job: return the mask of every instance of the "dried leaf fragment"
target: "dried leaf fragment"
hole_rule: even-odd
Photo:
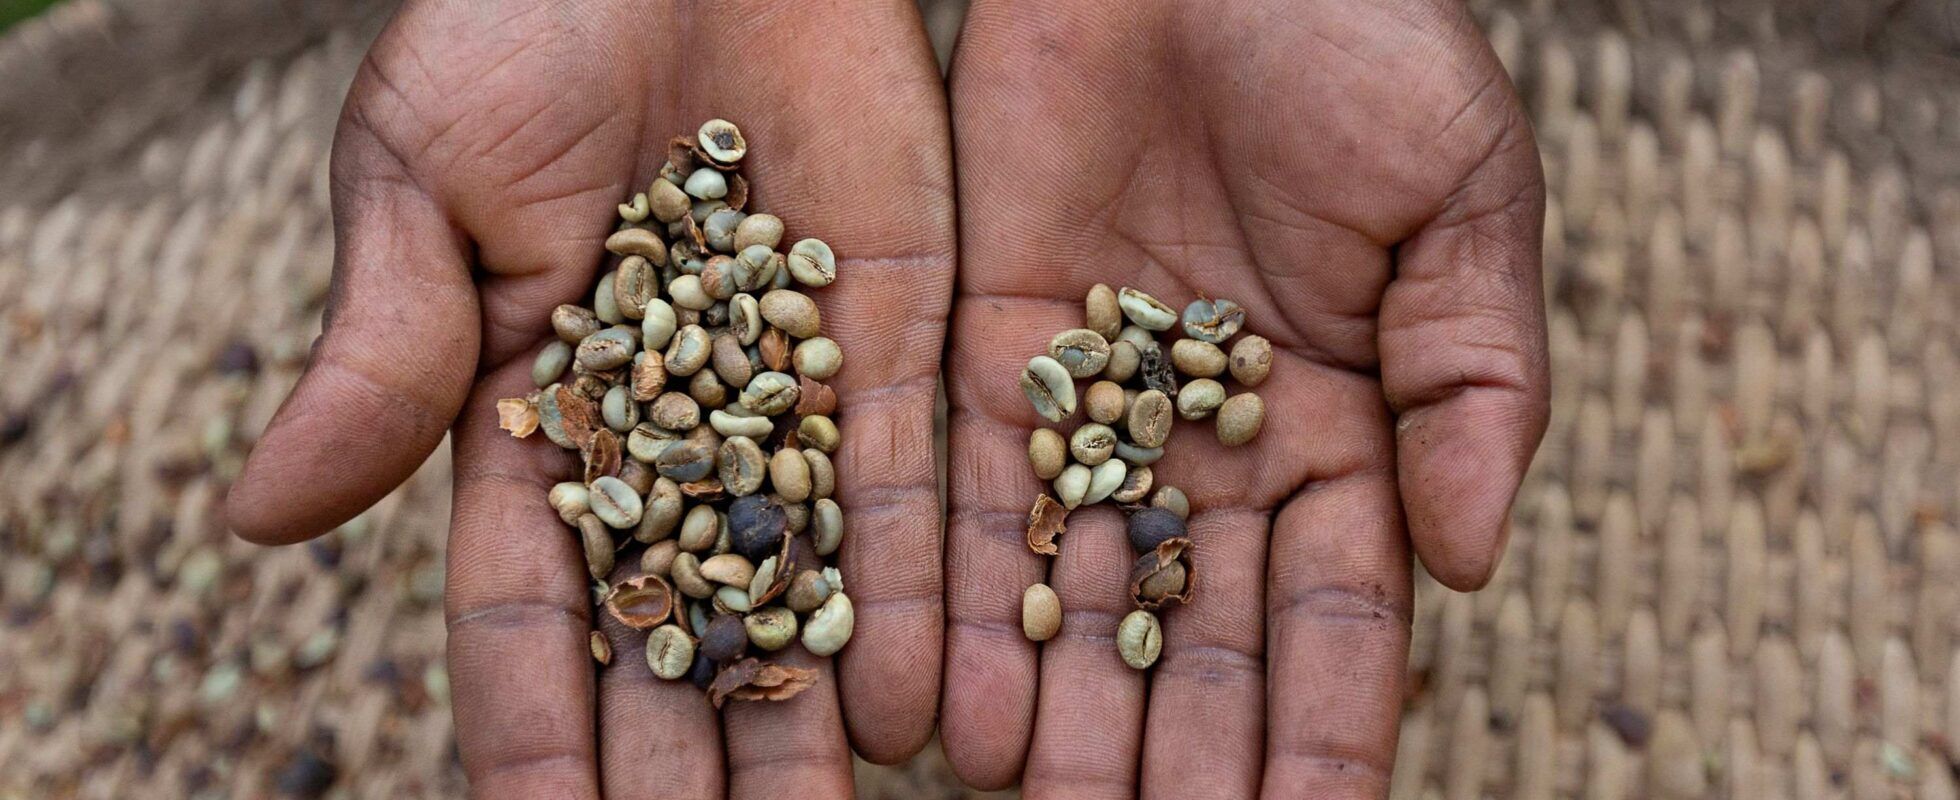
[[[1130,585],[1132,596],[1138,608],[1151,611],[1171,603],[1189,603],[1195,589],[1196,578],[1189,555],[1191,540],[1185,537],[1173,537],[1163,540],[1153,551],[1140,556],[1133,568]]]
[[[528,398],[507,398],[498,400],[499,427],[517,438],[526,438],[538,429],[540,418],[539,411],[535,403]]]
[[[1058,547],[1053,543],[1056,537],[1066,532],[1066,518],[1069,510],[1046,493],[1039,495],[1028,516],[1027,541],[1031,550],[1037,554],[1053,556],[1058,554]]]
[[[709,699],[717,709],[728,699],[751,701],[759,700],[778,701],[788,700],[815,684],[818,674],[813,670],[760,661],[750,657],[738,660],[724,667],[718,672],[709,688]]]
[[[605,608],[615,619],[632,628],[643,630],[650,629],[667,620],[672,613],[674,606],[673,590],[662,577],[651,574],[642,574],[621,581],[614,585],[604,600]]]

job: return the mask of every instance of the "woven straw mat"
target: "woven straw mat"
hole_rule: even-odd
[[[1516,509],[1514,545],[1487,592],[1458,596],[1419,576],[1407,711],[1395,781],[1397,798],[1954,798],[1960,698],[1955,619],[1960,607],[1960,538],[1951,521],[1960,487],[1960,362],[1953,267],[1960,262],[1960,14],[1943,2],[1474,3],[1533,110],[1551,189],[1546,252],[1555,384],[1552,426]],[[293,0],[72,0],[0,40],[0,318],[0,797],[457,797],[440,605],[449,475],[446,449],[377,508],[312,545],[266,551],[229,538],[217,517],[223,489],[293,380],[317,326],[332,256],[324,161],[339,97],[390,3],[310,4]],[[902,770],[859,769],[864,797],[962,797],[932,750]],[[962,2],[929,8],[943,44]]]

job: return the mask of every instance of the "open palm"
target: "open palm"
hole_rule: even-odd
[[[912,3],[814,0],[762,3],[409,2],[376,42],[351,89],[336,139],[332,168],[337,247],[329,325],[301,381],[264,436],[228,502],[230,525],[251,540],[283,544],[315,535],[356,514],[408,476],[453,426],[456,484],[446,597],[458,747],[478,797],[766,797],[790,785],[811,798],[850,795],[850,743],[872,760],[902,760],[929,738],[940,679],[939,519],[931,444],[934,387],[952,278],[951,174],[942,85]],[[552,336],[548,312],[591,292],[618,203],[649,184],[665,159],[667,139],[716,116],[737,122],[754,145],[744,168],[756,187],[752,204],[786,219],[789,239],[818,235],[836,248],[843,278],[819,296],[827,331],[850,356],[833,384],[844,416],[839,501],[852,512],[852,541],[840,554],[859,613],[855,640],[810,692],[789,703],[736,703],[718,716],[694,686],[655,680],[641,654],[645,635],[608,627],[617,658],[595,679],[586,639],[594,620],[578,541],[543,501],[548,487],[577,474],[575,457],[536,437],[517,441],[497,430],[496,399],[528,393],[530,357]]]
[[[1433,574],[1457,589],[1481,585],[1496,562],[1509,503],[1546,422],[1546,374],[1538,251],[1543,189],[1532,136],[1501,68],[1459,3],[1245,0],[1201,4],[1099,0],[1058,8],[1031,0],[980,0],[971,8],[951,83],[960,185],[962,264],[947,366],[952,413],[947,564],[948,628],[943,733],[949,757],[964,780],[987,787],[1021,781],[1028,797],[1385,796],[1408,640],[1411,542]],[[1040,422],[1014,385],[1022,366],[1057,331],[1082,325],[1082,297],[1097,282],[1138,287],[1178,309],[1200,293],[1243,303],[1250,330],[1275,342],[1264,435],[1241,449],[1219,446],[1207,422],[1181,422],[1154,476],[1188,493],[1199,587],[1194,603],[1165,613],[1163,658],[1149,674],[1126,668],[1111,644],[1118,620],[1131,608],[1123,516],[1108,505],[1075,511],[1053,563],[1028,551],[1020,528],[1040,485],[1026,464],[1027,432]],[[1067,612],[1060,636],[1038,647],[1022,638],[1018,620],[1021,589],[1038,580],[1053,584]]]

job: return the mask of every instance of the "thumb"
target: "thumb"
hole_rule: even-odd
[[[311,538],[352,518],[404,481],[439,443],[463,403],[476,366],[480,333],[475,289],[468,270],[462,238],[361,111],[361,101],[353,99],[344,114],[336,137],[331,167],[336,256],[326,318],[302,376],[259,440],[226,500],[227,523],[238,536],[260,544],[287,544]]]

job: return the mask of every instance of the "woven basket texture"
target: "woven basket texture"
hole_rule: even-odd
[[[1541,1],[1472,3],[1533,111],[1551,192],[1546,251],[1554,383],[1552,426],[1515,510],[1513,545],[1487,591],[1459,596],[1420,576],[1396,798],[1954,798],[1960,725],[1960,468],[1960,281],[1960,2]],[[449,491],[447,448],[378,507],[311,545],[267,551],[229,538],[218,517],[224,488],[295,377],[317,328],[332,258],[325,160],[338,103],[365,47],[393,4],[384,0],[72,0],[0,39],[0,443],[0,797],[452,797],[463,793],[451,732],[440,598]],[[899,769],[859,766],[862,797],[964,797],[935,749]],[[949,46],[965,2],[927,0],[936,41]]]

